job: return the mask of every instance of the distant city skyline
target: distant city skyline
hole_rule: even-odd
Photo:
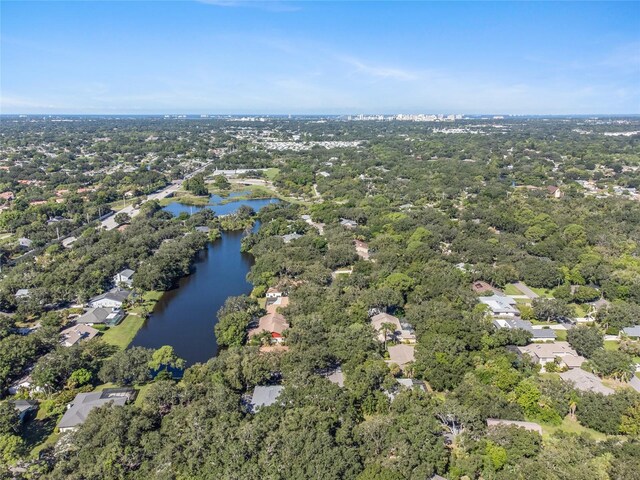
[[[200,1],[126,2],[2,1],[0,39],[0,114],[199,114],[222,115],[313,114],[338,115],[377,114],[595,115],[640,113],[640,2],[494,3],[486,2],[303,2],[204,0]]]

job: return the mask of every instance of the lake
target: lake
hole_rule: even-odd
[[[192,274],[181,279],[177,287],[165,293],[155,306],[149,318],[138,332],[131,345],[152,348],[158,348],[164,345],[171,345],[178,356],[185,359],[189,365],[199,362],[205,362],[217,354],[217,345],[214,333],[214,326],[217,322],[216,312],[224,303],[227,297],[250,293],[253,287],[245,278],[253,263],[253,256],[240,252],[241,240],[245,233],[240,231],[223,233],[221,238],[209,244],[206,249],[199,254],[194,264]],[[211,208],[219,215],[232,213],[242,205],[249,205],[256,211],[268,204],[279,201],[275,199],[260,199],[258,200],[240,200],[221,205],[198,207],[175,203],[168,205],[165,209],[175,215],[194,212],[203,208]],[[212,197],[212,203],[216,203],[223,199]],[[256,224],[253,231],[260,227]]]

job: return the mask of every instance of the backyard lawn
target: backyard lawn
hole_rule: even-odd
[[[131,343],[139,329],[141,328],[144,323],[145,319],[141,316],[129,314],[118,326],[111,327],[103,334],[102,339],[107,343],[115,346],[122,350],[123,350]]]
[[[507,295],[524,295],[524,293],[519,290],[514,284],[507,284],[504,289],[504,293]]]
[[[585,433],[590,435],[594,440],[599,441],[606,440],[608,436],[589,428],[583,426],[578,422],[566,416],[560,426],[556,426],[541,424],[543,431],[543,437],[548,437],[558,431],[563,431],[563,432],[580,434]]]
[[[553,290],[542,288],[529,287],[529,288],[541,297],[549,298],[553,298],[552,291]]]

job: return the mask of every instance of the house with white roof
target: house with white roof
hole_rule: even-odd
[[[519,309],[515,308],[516,301],[510,297],[495,294],[490,296],[482,296],[478,297],[479,301],[488,307],[491,313],[495,317],[515,317],[520,315]]]

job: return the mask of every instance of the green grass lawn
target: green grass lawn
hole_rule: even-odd
[[[570,304],[570,305],[573,309],[575,313],[576,317],[582,318],[586,317],[588,312],[587,311],[584,307],[583,305],[572,303],[574,304]]]
[[[567,337],[567,330],[554,330],[556,334],[556,337],[557,341],[566,341]]]
[[[138,391],[138,393],[136,399],[134,403],[135,406],[140,407],[146,396],[148,392],[149,388],[152,384],[151,383],[147,383],[147,384],[135,387]]]
[[[135,315],[128,315],[119,325],[111,327],[103,334],[102,339],[107,343],[115,346],[122,350],[124,350],[131,342],[140,328],[141,328],[145,320],[141,316]]]
[[[531,304],[531,300],[528,298],[516,298],[515,300],[517,305],[526,305],[530,306]]]
[[[523,291],[522,293],[515,285],[511,284],[507,284],[504,289],[504,293],[507,295],[523,295]]]
[[[604,342],[604,348],[605,350],[614,351],[619,350],[619,342],[618,342],[614,340],[608,340]]]
[[[530,287],[529,288],[541,297],[550,298],[552,298],[552,290],[544,288],[540,288]]]
[[[583,426],[578,422],[568,416],[563,419],[562,425],[556,426],[541,424],[543,431],[543,437],[548,437],[557,431],[563,431],[563,432],[579,434],[585,433],[590,435],[594,440],[599,441],[606,440],[608,436],[589,428]]]
[[[268,180],[273,181],[275,178],[279,173],[279,169],[277,168],[268,168],[264,173]]]

